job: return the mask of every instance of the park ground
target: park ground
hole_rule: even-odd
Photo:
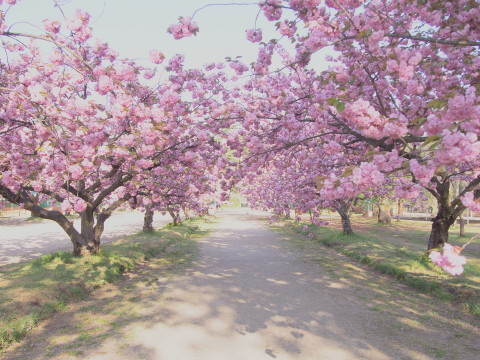
[[[38,326],[19,343],[4,353],[4,360],[69,359],[200,359],[476,359],[480,358],[480,335],[477,316],[467,311],[455,301],[448,301],[413,288],[403,281],[397,281],[369,266],[375,262],[357,261],[351,254],[365,255],[366,248],[375,248],[379,242],[384,243],[385,253],[377,253],[375,260],[392,255],[394,246],[404,252],[414,247],[421,254],[424,234],[429,223],[395,223],[390,227],[374,225],[369,219],[355,219],[354,228],[359,234],[358,243],[362,246],[351,249],[353,241],[343,244],[343,238],[332,236],[338,225],[333,218],[329,229],[304,229],[302,224],[284,220],[269,225],[265,214],[236,209],[222,211],[215,219],[199,220],[179,234],[183,241],[169,243],[162,254],[156,254],[124,274],[119,280],[100,287],[83,300],[72,302]],[[476,294],[478,288],[478,279],[470,270],[461,286]],[[478,262],[476,244],[471,244],[469,261]],[[69,263],[55,260],[51,263],[59,269],[67,267]],[[460,277],[447,286],[460,286]]]
[[[67,235],[59,225],[52,221],[38,218],[34,218],[26,216],[20,217],[8,217],[0,218],[0,266],[19,262],[32,259],[45,254],[60,250],[69,250],[71,247],[71,242]],[[112,215],[105,225],[105,229],[102,235],[102,243],[110,242],[124,235],[135,233],[142,230],[143,222],[143,213],[139,212],[125,211],[118,211]],[[159,227],[167,224],[171,221],[171,217],[157,212],[154,217],[154,226]],[[80,218],[73,218],[74,224],[78,227],[80,223]]]

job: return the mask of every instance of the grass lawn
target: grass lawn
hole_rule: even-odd
[[[424,293],[431,294],[442,300],[455,302],[464,313],[471,314],[480,320],[480,239],[475,239],[465,249],[463,253],[467,258],[467,264],[464,273],[459,276],[452,276],[433,264],[426,254],[427,244],[431,223],[426,221],[415,221],[407,220],[393,221],[392,225],[379,225],[375,219],[356,216],[352,217],[352,226],[356,235],[348,236],[342,234],[339,218],[332,216],[326,219],[331,223],[326,227],[318,227],[302,221],[282,220],[273,226],[298,234],[300,242],[312,242],[335,249],[334,250],[393,277]],[[466,237],[461,239],[458,235],[458,225],[451,230],[450,243],[458,245],[466,244],[474,235],[480,234],[480,224],[466,226]]]
[[[197,218],[185,222],[177,227],[167,226],[150,234],[140,233],[125,237],[112,243],[103,245],[101,255],[86,257],[75,257],[69,252],[58,252],[40,257],[32,261],[0,267],[0,352],[12,343],[17,342],[41,321],[52,314],[65,308],[68,303],[78,302],[87,298],[92,291],[106,284],[115,282],[121,278],[123,273],[134,270],[139,265],[154,261],[158,262],[162,267],[179,269],[191,263],[198,253],[196,238],[206,235],[209,220]]]

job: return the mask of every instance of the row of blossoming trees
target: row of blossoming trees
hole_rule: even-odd
[[[107,44],[93,41],[88,14],[79,10],[64,22],[44,20],[44,30],[36,34],[17,33],[7,22],[8,6],[16,4],[11,0],[5,2],[0,21],[0,34],[6,53],[0,65],[0,174],[0,196],[31,211],[33,215],[57,222],[69,236],[76,255],[98,253],[105,222],[114,210],[128,203],[133,207],[168,210],[177,222],[180,209],[204,211],[213,197],[220,196],[217,185],[226,163],[221,138],[215,138],[227,124],[211,121],[211,111],[220,107],[223,73],[215,67],[201,70],[185,70],[182,56],[174,56],[162,69],[158,68],[165,57],[155,49],[150,53],[152,68],[141,66],[130,60],[120,58]],[[80,228],[76,228],[70,218],[65,215],[72,210],[81,216]],[[39,206],[46,200],[61,203],[60,211]],[[156,76],[159,71],[167,73],[167,78],[159,82]]]
[[[231,184],[247,178],[247,193],[271,208],[293,204],[303,211],[334,207],[341,215],[344,228],[348,233],[350,208],[359,198],[392,193],[401,198],[416,198],[424,188],[437,200],[438,212],[433,220],[428,249],[442,247],[448,240],[448,230],[465,208],[480,210],[479,132],[480,128],[480,43],[479,2],[470,0],[435,2],[420,0],[263,0],[258,4],[266,19],[276,24],[278,39],[263,42],[261,29],[247,29],[247,39],[259,45],[258,59],[249,67],[237,59],[228,61],[233,73],[249,76],[227,90],[223,86],[228,80],[219,65],[196,70],[184,70],[181,56],[172,57],[165,69],[171,76],[152,87],[155,71],[118,58],[106,44],[92,44],[87,14],[80,12],[64,24],[46,21],[44,34],[26,37],[8,28],[2,16],[2,39],[12,57],[2,62],[1,135],[2,146],[0,195],[22,205],[39,216],[57,221],[70,236],[78,253],[97,251],[104,220],[122,203],[163,207],[167,202],[195,201],[221,183],[224,190]],[[61,212],[51,212],[37,206],[45,196],[62,202],[64,211],[71,207],[82,214],[82,229],[78,232]],[[168,29],[176,39],[195,34],[199,28],[190,18],[183,18]],[[330,48],[331,67],[320,71],[309,65],[312,58]],[[225,180],[216,175],[230,163],[224,146],[230,147],[229,156],[240,159],[239,168],[224,172]],[[56,50],[46,58],[37,42],[47,42]],[[164,57],[153,50],[152,61],[159,65]],[[459,192],[452,194],[453,181],[465,184]],[[282,61],[282,70],[273,71],[272,63]]]
[[[480,210],[480,144],[478,137],[480,130],[480,22],[480,5],[477,1],[463,0],[436,2],[417,0],[367,0],[267,0],[260,3],[261,10],[269,21],[275,21],[280,37],[274,41],[262,42],[261,29],[253,29],[246,33],[250,41],[259,42],[259,58],[252,68],[256,75],[245,85],[237,117],[242,121],[244,131],[237,134],[247,146],[237,145],[238,151],[245,151],[245,172],[257,172],[261,178],[249,192],[289,191],[283,198],[297,199],[302,205],[316,207],[325,205],[337,208],[350,205],[355,198],[376,192],[394,191],[396,197],[416,198],[424,188],[435,197],[439,210],[433,220],[428,249],[442,247],[448,240],[448,230],[466,207],[476,211]],[[322,72],[308,66],[313,56],[327,48],[333,49],[330,67]],[[272,55],[283,60],[284,70],[271,72]],[[459,180],[464,186],[456,195],[452,191],[452,183]],[[293,43],[295,50],[282,45],[282,37]],[[289,178],[292,183],[285,187],[284,180]],[[316,191],[311,189],[311,183],[316,183]]]

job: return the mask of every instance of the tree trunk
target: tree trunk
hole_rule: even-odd
[[[438,215],[432,220],[432,227],[431,232],[429,238],[428,246],[428,250],[430,250],[443,247],[445,243],[448,243],[448,235],[449,237],[448,231],[451,225],[446,219],[439,218]]]
[[[100,252],[101,236],[103,234],[105,221],[110,217],[112,212],[119,205],[113,204],[97,216],[96,222],[95,223],[94,212],[89,205],[80,215],[81,217],[81,231],[79,232],[74,229],[72,224],[72,229],[66,231],[70,238],[74,246],[73,253],[77,256],[95,255]]]
[[[463,216],[463,215],[465,211],[461,211],[460,215],[459,216],[459,223],[460,227],[459,234],[460,237],[465,237],[465,220]],[[461,194],[464,188],[463,184],[460,180],[458,183],[458,197]]]
[[[428,250],[438,248],[442,248],[448,241],[449,234],[448,233],[450,227],[454,224],[456,219],[463,211],[465,207],[461,202],[458,196],[450,203],[450,189],[451,183],[448,181],[436,181],[437,185],[434,194],[437,199],[438,209],[437,215],[432,220],[432,227],[428,243]]]
[[[335,208],[341,217],[341,221],[343,232],[346,235],[352,235],[354,234],[353,230],[351,226],[350,218],[351,208],[351,201],[337,200],[337,205]]]
[[[173,226],[178,226],[180,223],[179,213],[173,209],[172,208],[168,208],[167,210],[171,217],[172,217],[173,221]]]
[[[153,220],[154,212],[152,209],[151,203],[145,207],[144,223],[143,228],[143,232],[152,232],[154,231],[153,224]]]
[[[465,220],[463,216],[463,211],[459,218],[459,223],[460,227],[459,234],[460,237],[465,237]]]
[[[76,256],[84,256],[95,255],[99,253],[100,249],[100,241],[96,242],[94,238],[88,238],[79,233],[76,233],[69,236],[73,244],[73,254]]]
[[[378,223],[388,225],[392,224],[391,223],[391,217],[390,212],[388,207],[383,204],[379,203],[381,204],[378,204]]]
[[[77,256],[91,255],[98,254],[100,250],[100,239],[104,229],[104,222],[111,216],[112,212],[125,202],[129,200],[131,196],[127,193],[124,198],[115,201],[97,215],[97,220],[95,225],[94,214],[101,202],[106,196],[117,188],[123,184],[120,182],[109,188],[110,192],[104,191],[93,201],[86,199],[88,203],[87,208],[80,214],[81,218],[81,227],[79,231],[75,228],[72,221],[59,211],[55,210],[51,210],[41,207],[36,196],[32,194],[31,190],[21,190],[15,193],[0,184],[0,195],[12,202],[19,205],[22,204],[25,209],[31,212],[33,216],[55,221],[66,233],[69,237],[73,245],[73,253]],[[49,196],[53,196],[58,202],[63,198],[48,193]],[[125,177],[122,181],[126,181]]]
[[[345,215],[341,215],[341,220],[343,232],[346,235],[352,235],[354,234],[351,225],[350,219],[348,215],[344,216]]]
[[[69,237],[73,245],[73,254],[76,256],[94,255],[99,253],[100,249],[100,237],[103,231],[103,227],[105,220],[111,215],[105,215],[101,216],[95,227],[94,222],[93,211],[89,208],[80,214],[81,216],[81,228],[80,232],[73,226],[73,222],[60,212],[55,210],[47,210],[36,204],[27,201],[25,203],[25,208],[31,211],[33,216],[41,217],[47,219],[52,220],[59,224]]]
[[[403,203],[402,199],[399,198],[397,202],[397,221],[400,221],[400,217],[403,213]]]

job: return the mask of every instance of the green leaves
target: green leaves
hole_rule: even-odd
[[[343,112],[343,111],[345,108],[345,103],[344,103],[340,101],[339,101],[336,106],[337,111],[339,112]]]
[[[424,145],[429,145],[427,144],[433,143],[433,142],[441,139],[441,136],[437,135],[431,135],[433,136],[429,136],[424,142]]]
[[[341,113],[345,108],[345,103],[339,99],[337,98],[330,98],[326,100],[326,101],[328,105],[335,106],[337,110],[337,111]]]
[[[372,34],[372,30],[371,29],[368,29],[364,30],[360,32],[356,35],[357,39],[365,38],[370,36]]]
[[[442,139],[442,136],[438,135],[433,135],[428,137],[427,137],[423,144],[425,146],[430,145],[428,149],[429,151],[433,150],[442,142],[438,141]]]
[[[447,101],[445,100],[439,99],[435,99],[437,100],[433,100],[427,103],[426,107],[430,109],[439,109],[443,107],[447,104]]]
[[[427,118],[423,117],[420,117],[415,119],[409,124],[413,125],[417,125],[420,126],[424,124],[426,122]]]

